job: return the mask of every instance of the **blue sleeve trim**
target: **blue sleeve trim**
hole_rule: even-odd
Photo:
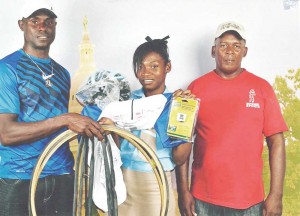
[[[164,109],[156,122],[154,126],[155,129],[158,134],[164,148],[172,148],[184,143],[188,142],[187,141],[179,139],[175,139],[168,136],[167,134],[167,130],[169,118],[169,114],[170,106],[172,99],[173,96],[172,93],[164,93],[166,94],[162,94],[167,98],[167,102],[164,108]]]

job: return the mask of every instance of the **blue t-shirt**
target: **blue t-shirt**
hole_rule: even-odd
[[[173,140],[166,135],[170,101],[173,95],[166,90],[165,89],[164,95],[167,99],[167,103],[164,109],[154,125],[154,128],[156,132],[155,137],[156,146],[155,152],[161,163],[165,171],[170,171],[174,169],[175,165],[172,159],[172,147],[166,147],[166,145],[172,143],[177,143],[172,146],[176,146],[178,145],[187,142],[182,140]],[[149,162],[145,162],[145,159],[142,158],[139,150],[126,140],[123,140],[120,147],[122,163],[123,163],[122,167],[133,170],[138,171],[145,172],[149,172],[153,170]],[[143,89],[140,89],[132,92],[132,98],[137,99],[145,97]],[[133,130],[132,133],[138,137],[141,135],[141,130]]]
[[[14,114],[18,115],[17,122],[35,122],[44,120],[68,112],[68,107],[70,84],[70,76],[67,70],[50,58],[46,59],[42,59],[31,56],[32,60],[21,49],[11,54],[0,60],[0,113],[10,114]],[[24,143],[11,146],[3,146],[0,142],[0,177],[14,179],[30,179],[32,176],[32,172],[39,156],[47,144],[59,134],[67,129],[63,129],[47,137],[34,142]],[[50,175],[59,175],[73,172],[74,159],[67,142],[57,150],[50,159],[41,173],[40,177],[44,177]],[[52,86],[46,87],[41,70],[47,75],[52,74],[52,66],[54,75],[51,79]],[[34,64],[33,61],[37,63],[40,69]]]
[[[156,130],[155,139],[156,145],[155,152],[163,167],[165,171],[169,171],[174,169],[175,165],[172,159],[172,148],[186,142],[186,141],[178,139],[173,139],[166,134],[167,128],[168,117],[171,99],[173,95],[166,90],[163,95],[167,98],[167,103],[164,109],[159,117],[156,122],[154,126],[155,132]],[[152,171],[151,165],[142,158],[140,153],[138,149],[126,140],[122,139],[120,148],[121,154],[122,163],[124,168],[135,170],[137,171],[148,172]],[[90,117],[96,120],[100,117],[101,111],[96,105],[86,105],[83,110],[82,114]],[[132,99],[137,99],[145,97],[143,90],[144,89],[140,89],[132,92]],[[130,132],[132,132],[135,136],[140,137],[141,133],[141,130],[134,130]]]

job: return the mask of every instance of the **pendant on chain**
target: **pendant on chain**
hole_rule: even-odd
[[[52,80],[49,79],[45,80],[45,86],[47,87],[51,87],[52,86],[51,81]]]
[[[51,79],[50,81],[51,77],[55,74],[51,74],[47,76],[43,74],[42,76],[45,81],[45,86],[47,87],[51,87],[52,86]]]
[[[50,75],[46,75],[44,71],[40,68],[36,62],[31,58],[29,54],[28,54],[24,51],[25,53],[28,57],[35,65],[40,71],[42,74],[42,78],[43,78],[45,82],[45,86],[47,87],[51,87],[52,85],[51,80],[49,80],[53,77],[51,76],[54,76],[53,69],[53,65],[51,62],[52,72]]]

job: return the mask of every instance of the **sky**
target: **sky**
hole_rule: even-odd
[[[243,24],[247,33],[247,39],[248,53],[241,65],[251,72],[266,79],[272,84],[276,76],[283,75],[290,69],[300,68],[300,17],[298,0],[178,0],[51,0],[53,7],[58,16],[56,39],[51,47],[50,56],[69,70],[72,75],[79,67],[79,45],[82,39],[84,15],[88,20],[88,29],[91,41],[95,48],[96,68],[109,70],[123,74],[129,80],[132,89],[138,88],[139,84],[134,76],[132,68],[132,57],[135,50],[140,44],[145,42],[145,37],[162,38],[167,35],[171,36],[168,42],[172,64],[172,70],[167,79],[167,85],[171,91],[180,88],[186,88],[191,81],[215,68],[215,63],[211,55],[211,47],[214,41],[214,34],[219,23],[231,20]],[[25,0],[0,0],[1,5],[0,12],[1,16],[0,23],[1,32],[0,49],[0,59],[23,46],[23,34],[18,27],[17,22],[21,15],[20,11]],[[294,7],[287,9],[288,3]]]

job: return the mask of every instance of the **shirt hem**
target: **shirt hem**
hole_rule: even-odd
[[[198,197],[194,195],[193,194],[194,198],[195,198],[204,202],[206,202],[210,204],[226,207],[236,209],[246,209],[263,201],[264,201],[264,198],[261,198],[255,201],[250,202],[241,204],[236,204],[236,205],[232,203],[227,202],[219,201],[215,199],[209,199],[201,197]]]

